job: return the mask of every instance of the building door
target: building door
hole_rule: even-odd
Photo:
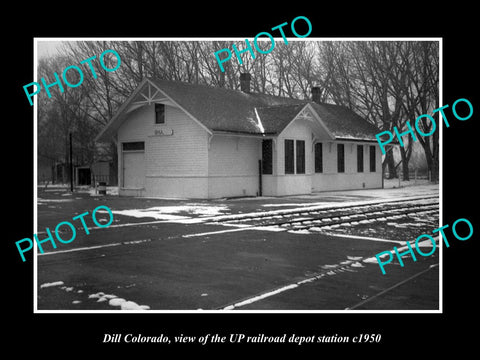
[[[263,139],[262,142],[262,158],[261,163],[259,166],[260,179],[259,194],[261,196],[265,194],[269,195],[273,194],[272,184],[273,166],[273,139]]]
[[[91,173],[90,168],[78,168],[78,176],[77,181],[78,185],[90,185],[91,183]]]
[[[145,159],[144,142],[130,142],[122,144],[123,148],[122,159],[123,157],[123,188],[129,188],[136,189],[145,187]]]

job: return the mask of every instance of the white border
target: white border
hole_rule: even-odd
[[[443,246],[440,246],[439,255],[439,310],[433,310],[240,310],[154,310],[140,311],[118,310],[38,310],[37,273],[37,246],[34,246],[33,258],[34,266],[33,313],[77,313],[128,314],[132,313],[139,314],[166,313],[195,314],[225,314],[266,313],[299,314],[333,313],[338,314],[389,314],[394,313],[407,314],[430,313],[439,314],[443,313]],[[34,61],[33,65],[34,81],[38,82],[37,64],[38,60],[38,43],[45,41],[164,41],[245,41],[246,37],[206,37],[196,38],[180,37],[176,38],[124,37],[120,38],[106,37],[39,38],[35,37],[33,43]],[[443,106],[443,37],[375,37],[363,38],[348,37],[320,38],[316,37],[294,38],[287,37],[288,41],[417,41],[438,41],[439,45],[439,106]],[[33,201],[34,211],[34,234],[38,234],[37,191],[37,131],[38,119],[37,115],[38,105],[37,98],[35,95],[34,100],[34,165],[33,173],[34,197]],[[439,139],[439,224],[443,226],[443,137],[443,127],[441,125]],[[275,40],[281,40],[281,37],[274,37]]]

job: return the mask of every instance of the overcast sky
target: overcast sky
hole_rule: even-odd
[[[37,45],[37,50],[38,58],[47,57],[47,56],[51,56],[57,53],[57,49],[61,46],[62,42],[63,41],[44,41],[38,40]]]

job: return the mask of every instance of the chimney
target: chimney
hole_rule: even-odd
[[[321,94],[322,92],[320,87],[316,86],[315,86],[311,88],[312,97],[312,101],[316,103],[320,103]]]
[[[225,85],[225,73],[223,72],[219,72],[219,87],[222,87],[222,89]]]
[[[248,73],[241,73],[240,76],[240,83],[241,91],[246,93],[250,93],[250,85],[251,75]]]

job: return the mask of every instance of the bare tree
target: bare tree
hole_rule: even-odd
[[[51,86],[48,95],[46,91],[39,94],[38,150],[39,154],[47,157],[57,162],[69,163],[69,134],[73,134],[74,162],[78,164],[83,163],[90,163],[93,159],[95,148],[93,140],[96,130],[89,126],[85,110],[87,103],[85,96],[85,88],[71,88],[66,85],[56,85]],[[59,56],[55,58],[40,61],[38,71],[39,77],[44,78],[47,83],[53,84],[54,72],[60,79],[64,68],[72,64],[72,59],[67,56]],[[69,83],[76,84],[80,81],[80,74],[71,72],[65,75]],[[64,180],[69,180],[69,170]]]
[[[86,71],[82,86],[67,92],[58,102],[56,109],[46,109],[44,113],[59,118],[67,113],[76,114],[72,121],[82,124],[84,129],[97,129],[107,123],[125,100],[145,77],[150,77],[238,89],[240,72],[249,72],[253,75],[252,90],[257,92],[296,98],[309,98],[311,86],[318,85],[323,88],[322,101],[343,105],[360,114],[383,131],[392,131],[395,126],[403,132],[407,123],[412,123],[418,115],[432,110],[438,101],[438,47],[426,42],[384,41],[328,41],[324,42],[292,41],[287,44],[277,41],[273,50],[266,54],[256,51],[254,60],[250,51],[243,52],[240,64],[231,46],[235,44],[240,51],[246,48],[245,41],[181,41],[79,41],[67,43],[61,56],[68,59],[67,66],[96,55],[98,64],[98,56],[107,49],[113,49],[121,55],[122,66],[114,72],[109,72],[99,66],[95,68],[97,74],[96,78]],[[433,174],[438,173],[438,132],[430,138],[418,138],[426,154],[428,165]],[[400,147],[404,179],[408,179],[408,165],[412,150],[412,141],[404,137],[405,147]],[[231,59],[223,64],[225,71],[221,72],[214,54],[217,50],[229,48],[232,53]],[[390,177],[396,176],[396,169],[392,152],[386,154],[383,166],[388,166]],[[80,102],[64,98],[74,91],[82,97]],[[267,40],[257,42],[265,52],[272,44]],[[428,133],[430,124],[423,120],[419,125]],[[116,145],[111,143],[112,158],[116,159]]]
[[[403,87],[404,97],[402,104],[406,115],[410,120],[412,129],[415,127],[415,119],[421,115],[432,113],[434,109],[439,108],[439,50],[437,42],[423,41],[425,42],[413,42],[408,44],[409,52],[402,55],[403,64],[405,63],[407,80]],[[426,158],[428,168],[432,181],[438,181],[439,171],[439,129],[434,128],[432,122],[423,117],[417,124],[422,133],[427,134],[434,132],[431,136],[416,136],[423,148]],[[436,124],[440,124],[437,112],[434,117]]]
[[[327,42],[318,44],[318,52],[320,59],[320,67],[324,72],[323,85],[327,98],[335,103],[343,105],[361,114],[369,121],[383,131],[393,132],[395,126],[401,133],[407,129],[407,124],[414,129],[416,117],[438,107],[438,47],[435,42],[415,41],[367,41],[365,42]],[[429,137],[417,137],[424,149],[433,181],[438,173],[438,132]],[[404,144],[400,149],[403,178],[409,180],[409,162],[413,149],[413,141],[411,137],[403,136],[402,140]],[[392,151],[386,153],[384,167],[388,166],[391,177],[397,176]],[[419,124],[425,133],[429,133],[432,125],[424,118]]]
[[[397,94],[392,92],[391,81],[391,74],[394,63],[390,60],[396,47],[386,42],[327,42],[318,44],[318,55],[320,59],[320,65],[326,75],[323,81],[325,96],[336,104],[345,106],[362,115],[370,122],[383,131],[391,131],[394,125],[398,123],[400,115],[400,108]],[[383,165],[383,169],[388,165],[390,177],[396,177],[396,170],[392,151],[387,151]]]

